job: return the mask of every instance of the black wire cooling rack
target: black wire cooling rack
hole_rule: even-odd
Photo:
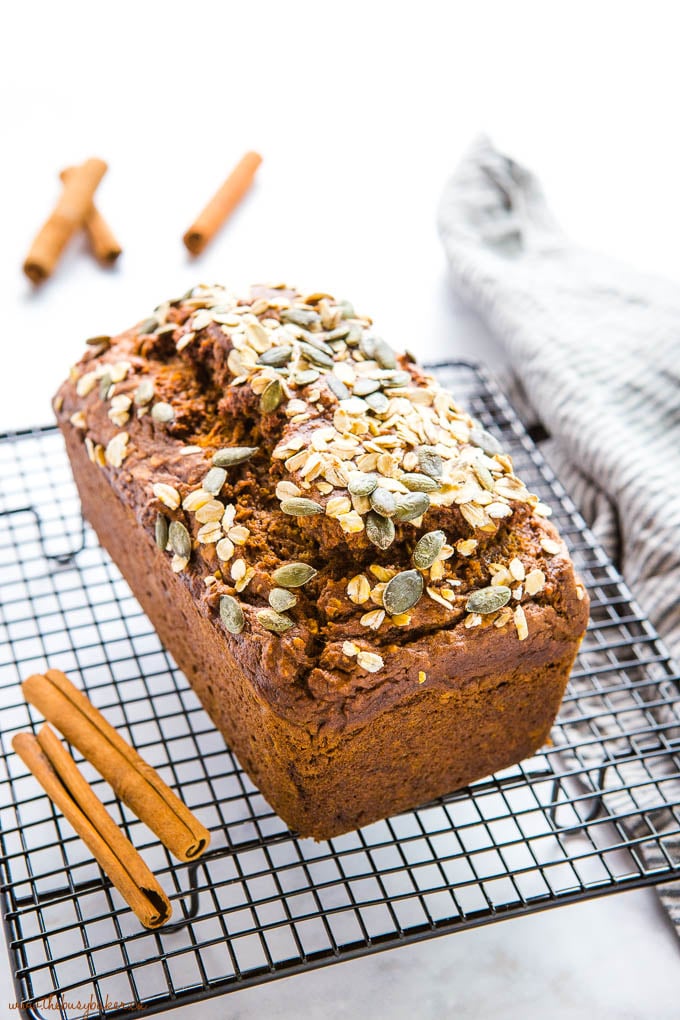
[[[324,843],[299,838],[275,815],[229,752],[117,571],[82,518],[60,435],[50,428],[9,435],[0,440],[0,638],[1,830],[3,913],[17,997],[28,1016],[138,1017],[280,976],[552,906],[680,877],[680,698],[676,675],[655,633],[497,388],[479,370],[457,363],[437,368],[442,380],[486,427],[500,435],[529,487],[551,505],[592,599],[592,618],[550,746],[519,765],[430,804]],[[173,901],[174,923],[153,934],[143,929],[11,749],[11,734],[39,722],[20,697],[19,681],[49,666],[65,670],[212,830],[212,850],[197,864],[177,864],[79,756],[75,756],[93,787],[157,875]]]

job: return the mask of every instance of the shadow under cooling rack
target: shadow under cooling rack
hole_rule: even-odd
[[[588,897],[680,877],[680,699],[676,676],[656,635],[495,385],[471,365],[453,364],[436,369],[443,383],[512,453],[518,473],[551,507],[592,598],[592,618],[550,746],[520,765],[428,805],[324,843],[300,839],[274,814],[232,756],[91,530],[84,526],[61,439],[54,429],[36,429],[0,440],[0,702],[0,824],[3,912],[18,998],[29,1016],[139,1016],[320,965]],[[11,735],[38,722],[20,695],[19,681],[49,665],[67,671],[213,832],[212,849],[198,865],[177,864],[78,755],[84,773],[173,899],[173,924],[153,934],[143,929],[11,749]]]

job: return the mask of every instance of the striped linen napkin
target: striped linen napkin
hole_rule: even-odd
[[[680,660],[680,286],[644,275],[576,245],[565,236],[549,212],[539,183],[527,169],[498,152],[486,138],[475,143],[447,184],[439,208],[438,222],[453,281],[458,293],[479,312],[507,352],[514,373],[513,386],[528,425],[538,420],[548,432],[547,458],[674,655]],[[640,833],[630,821],[633,836],[642,834],[642,767],[630,766],[604,800],[615,813],[630,811],[639,821]],[[660,886],[660,896],[680,936],[680,882]],[[603,736],[616,737],[620,729],[607,734],[606,707],[633,707],[628,691],[601,699]],[[653,709],[658,722],[667,725],[678,722],[663,707]],[[646,864],[653,867],[660,852],[648,843]],[[619,787],[635,783],[637,804]],[[674,860],[680,858],[680,845],[666,846]],[[655,827],[663,830],[663,811],[655,813]],[[648,795],[658,804],[658,793],[652,784]],[[631,727],[645,720],[629,713]],[[665,771],[677,776],[669,762]],[[669,827],[678,827],[669,815]]]

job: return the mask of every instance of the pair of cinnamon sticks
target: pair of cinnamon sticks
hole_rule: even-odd
[[[152,768],[121,736],[83,694],[57,669],[29,677],[22,685],[24,695],[98,771],[109,783],[118,797],[153,831],[172,854],[182,861],[190,861],[199,857],[209,845],[210,834]],[[142,923],[149,928],[159,927],[171,917],[171,905],[161,887],[136,850],[124,835],[89,786],[56,734],[45,723],[36,736],[31,733],[19,733],[12,739],[13,748],[86,844],[95,858]]]
[[[53,211],[36,236],[23,266],[25,273],[34,284],[41,283],[52,274],[68,242],[79,229],[85,228],[93,253],[98,260],[107,265],[113,264],[120,255],[122,250],[112,231],[94,204],[95,192],[108,168],[103,159],[91,158],[80,165],[63,170],[60,175],[63,185],[62,192]]]
[[[58,203],[36,237],[24,264],[24,272],[34,284],[41,283],[51,275],[69,240],[83,226],[88,235],[93,253],[102,263],[111,264],[116,261],[122,250],[114,235],[94,204],[94,193],[108,167],[101,159],[88,159],[81,166],[70,168],[60,174],[64,187]],[[250,187],[262,159],[258,153],[251,151],[244,155],[184,235],[183,241],[190,254],[197,255],[203,251],[240,202]]]

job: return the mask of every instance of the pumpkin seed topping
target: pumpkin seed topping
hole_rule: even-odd
[[[421,537],[415,547],[412,558],[414,564],[417,568],[422,570],[430,568],[439,555],[446,541],[446,536],[443,531],[439,530],[427,533]]]
[[[364,397],[368,396],[368,395],[380,390],[381,384],[379,380],[372,379],[368,377],[364,377],[357,380],[353,387],[353,392],[355,396]]]
[[[283,588],[278,587],[271,590],[268,597],[269,604],[276,612],[281,613],[295,606],[297,602],[297,598],[293,593]]]
[[[329,372],[326,377],[326,382],[331,391],[338,400],[344,400],[349,398],[352,395],[347,387],[333,372]]]
[[[287,514],[298,517],[309,516],[324,513],[324,508],[318,503],[311,499],[300,497],[292,497],[282,501],[280,505],[282,511]]]
[[[474,591],[468,598],[466,604],[466,611],[483,615],[493,613],[502,608],[510,601],[512,594],[511,589],[503,585],[495,585]]]
[[[374,489],[369,498],[372,509],[378,514],[384,517],[390,517],[394,515],[396,511],[396,503],[394,495],[386,489],[379,486]]]
[[[387,584],[383,592],[383,605],[386,611],[392,616],[405,613],[417,603],[423,593],[424,585],[422,574],[417,570],[408,570],[396,574]]]
[[[263,608],[256,613],[258,621],[265,630],[275,633],[280,634],[284,633],[294,626],[294,621],[271,608]]]
[[[348,490],[352,495],[359,496],[370,496],[378,485],[378,476],[373,473],[364,473],[357,470],[350,475],[348,483]]]
[[[387,342],[379,338],[375,343],[373,349],[373,357],[383,369],[396,369],[397,364],[395,354],[393,350]]]
[[[177,555],[188,559],[191,554],[191,539],[189,533],[184,525],[178,521],[172,521],[169,526],[169,543],[172,549]]]
[[[443,461],[440,455],[431,447],[420,447],[417,454],[418,458],[418,464],[421,472],[435,479],[440,479],[443,472]]]
[[[273,347],[263,352],[258,359],[258,365],[267,366],[277,368],[282,367],[288,363],[292,356],[292,348],[283,346]]]
[[[108,335],[101,335],[99,336],[95,336],[88,338],[85,342],[87,346],[101,348],[105,350],[109,348],[111,343],[111,337]]]
[[[309,565],[301,562],[294,562],[296,563],[287,564],[275,570],[272,575],[272,580],[276,586],[287,588],[292,588],[299,587],[307,583],[317,575],[317,571]]]
[[[431,492],[439,489],[439,484],[438,480],[426,474],[412,473],[404,473],[399,479],[404,486],[411,491],[420,492]]]
[[[319,314],[311,310],[295,308],[282,309],[281,317],[283,321],[305,328],[315,324],[319,321]]]
[[[144,320],[138,327],[138,333],[141,335],[151,334],[159,325],[158,319],[154,316],[152,316]]]
[[[365,397],[366,404],[378,415],[385,414],[389,407],[389,401],[386,395],[381,392],[375,392]]]
[[[377,547],[383,550],[387,549],[392,543],[395,537],[395,529],[391,519],[380,515],[371,510],[366,516],[365,521],[365,526],[366,534],[370,542]]]
[[[480,426],[474,426],[470,431],[470,441],[475,445],[481,448],[484,452],[490,456],[502,453],[502,447],[497,438]]]
[[[155,525],[155,537],[156,545],[164,552],[168,543],[169,524],[167,519],[164,515],[159,513],[156,518]]]
[[[251,458],[259,449],[259,447],[231,447],[221,449],[214,454],[212,460],[213,465],[217,467],[227,468],[241,464]]]
[[[110,373],[107,370],[101,377],[99,387],[99,395],[101,400],[104,401],[108,400],[113,383]]]
[[[220,599],[219,608],[221,620],[229,633],[234,634],[238,634],[243,630],[245,623],[245,617],[241,606],[237,600],[232,596],[228,595],[223,595]]]
[[[260,409],[263,414],[269,414],[278,408],[283,398],[283,389],[281,383],[278,379],[274,379],[267,385],[260,398]]]
[[[321,367],[333,369],[334,365],[334,361],[332,356],[317,348],[311,344],[306,342],[300,342],[299,347],[301,353],[309,361]]]
[[[410,492],[396,498],[396,508],[394,513],[394,517],[401,521],[406,522],[413,520],[423,515],[428,509],[430,505],[430,500],[427,494],[419,492]]]

